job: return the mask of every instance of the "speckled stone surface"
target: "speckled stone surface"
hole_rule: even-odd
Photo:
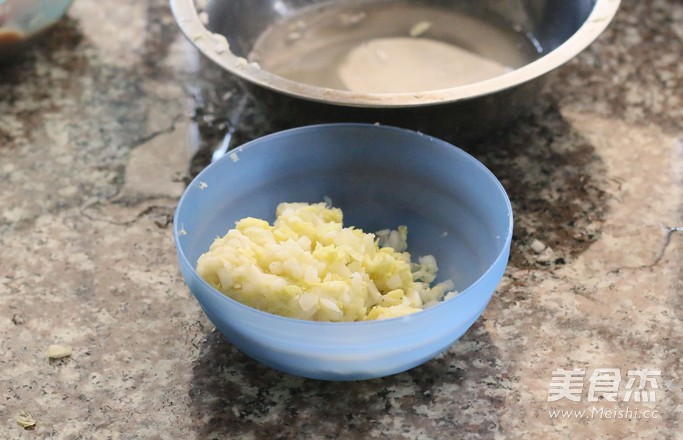
[[[683,233],[669,228],[683,226],[683,2],[676,0],[624,0],[615,22],[597,42],[562,69],[535,111],[499,137],[467,147],[499,176],[512,198],[517,225],[507,274],[483,316],[463,338],[440,357],[410,371],[387,378],[351,383],[320,382],[281,374],[246,358],[214,331],[182,281],[177,268],[171,229],[172,213],[189,177],[207,161],[205,144],[230,124],[228,109],[245,102],[228,77],[203,63],[177,30],[165,0],[76,0],[68,16],[20,61],[0,73],[0,439],[244,439],[665,438],[681,438],[683,413]],[[618,395],[622,398],[628,370],[660,369],[655,402],[588,400],[590,374],[600,368],[617,368],[623,377]],[[586,375],[580,401],[548,401],[552,373],[559,369],[585,369]],[[236,141],[267,131],[247,105]],[[51,343],[72,346],[71,356],[56,360],[46,358]],[[33,429],[23,429],[16,420],[25,411],[37,422]],[[553,410],[588,411],[585,415],[551,418]],[[632,416],[607,417],[605,411],[629,409]]]

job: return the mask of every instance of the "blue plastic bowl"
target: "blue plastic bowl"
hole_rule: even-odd
[[[0,62],[5,63],[13,60],[19,55],[42,34],[56,23],[64,16],[74,0],[0,0],[0,36],[5,36],[6,42],[0,41]]]
[[[228,340],[249,356],[271,367],[294,375],[325,380],[359,380],[391,375],[422,364],[445,350],[465,332],[483,312],[503,274],[508,260],[513,224],[511,205],[504,189],[491,172],[466,152],[438,139],[399,128],[361,124],[329,124],[304,127],[280,132],[249,142],[206,168],[191,183],[180,200],[174,219],[174,235],[182,275],[207,316]],[[345,226],[357,226],[368,232],[408,225],[408,249],[414,257],[431,253],[438,261],[440,280],[452,279],[461,293],[454,298],[415,314],[381,321],[342,323],[324,323],[287,318],[263,312],[237,302],[217,291],[197,275],[195,268],[199,256],[207,250],[214,239],[225,234],[240,219],[251,216],[273,221],[276,206],[282,202],[321,202],[326,197],[343,210]]]

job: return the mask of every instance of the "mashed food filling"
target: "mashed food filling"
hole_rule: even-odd
[[[420,257],[417,262],[411,262],[411,256],[407,251],[407,227],[401,226],[396,230],[384,230],[373,234],[351,227],[344,227],[342,210],[323,203],[282,203],[276,209],[276,219],[272,225],[266,221],[250,217],[240,220],[226,235],[215,240],[208,251],[198,259],[197,273],[215,288],[233,299],[262,311],[297,319],[334,322],[375,320],[397,317],[417,312],[455,294],[451,280],[433,285],[438,269],[436,260],[430,255]]]

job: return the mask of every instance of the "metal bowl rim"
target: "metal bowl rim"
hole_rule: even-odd
[[[275,92],[310,101],[343,106],[375,108],[399,108],[451,103],[489,95],[518,86],[541,76],[555,69],[573,58],[591,44],[607,27],[614,17],[620,5],[620,0],[597,0],[588,18],[574,34],[557,48],[529,64],[502,75],[483,81],[451,88],[417,93],[405,93],[385,94],[363,93],[313,86],[293,81],[271,73],[235,55],[217,39],[202,23],[192,0],[170,0],[173,15],[182,32],[200,52],[227,71],[248,82]]]

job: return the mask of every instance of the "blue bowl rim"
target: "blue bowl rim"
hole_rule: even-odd
[[[397,132],[409,136],[422,136],[433,142],[439,148],[449,149],[469,160],[484,173],[489,175],[504,197],[508,218],[508,225],[504,244],[495,260],[482,275],[451,299],[410,315],[378,320],[342,322],[333,322],[306,320],[282,316],[263,311],[244,304],[220,292],[199,276],[196,272],[195,266],[191,264],[186,256],[180,243],[179,222],[179,213],[185,199],[189,194],[189,190],[202,181],[202,176],[225,160],[232,160],[227,155],[205,167],[187,186],[177,205],[173,219],[173,233],[177,253],[182,262],[191,268],[193,275],[207,288],[211,295],[220,298],[250,313],[263,316],[264,318],[304,326],[375,326],[392,325],[397,321],[413,319],[418,315],[426,318],[436,310],[445,307],[447,302],[456,302],[464,296],[474,294],[475,287],[485,279],[500,264],[502,259],[508,258],[513,232],[514,224],[512,206],[506,191],[500,182],[492,172],[476,158],[462,149],[441,139],[413,130],[386,125],[348,122],[335,122],[337,123],[314,124],[279,131],[251,140],[235,149],[241,152],[247,149],[254,148],[261,144],[268,145],[267,141],[285,135],[290,135],[302,131],[349,127],[376,130],[384,130]]]

